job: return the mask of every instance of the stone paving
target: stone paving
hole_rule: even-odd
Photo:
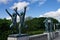
[[[60,36],[54,39],[55,40],[60,40]]]

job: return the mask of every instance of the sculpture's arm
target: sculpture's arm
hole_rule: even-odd
[[[17,11],[17,6],[14,10],[19,17],[20,15]]]
[[[12,17],[13,16],[9,13],[7,9],[6,10],[6,11],[9,15],[10,16]]]
[[[25,17],[26,12],[26,8],[28,7],[24,7],[23,19],[23,22]]]
[[[26,13],[26,8],[28,7],[24,7],[24,17]]]
[[[15,13],[19,16],[21,15],[17,12]]]

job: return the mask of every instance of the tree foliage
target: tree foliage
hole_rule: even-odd
[[[29,20],[25,20],[25,26],[23,27],[22,27],[21,31],[22,29],[22,33],[26,33],[31,35],[32,34],[39,34],[44,32],[45,28],[44,22],[43,22],[46,18],[46,17],[34,18],[30,19],[30,18],[29,16]],[[8,35],[11,34],[12,29],[11,31],[10,27],[11,21],[6,19],[0,19],[0,40],[7,40]],[[51,18],[54,24],[56,23],[60,23],[56,20],[57,19]],[[14,28],[13,30],[17,33],[17,31],[15,27]],[[17,22],[17,28],[19,24]],[[25,27],[27,25],[29,27]]]
[[[28,26],[28,31],[32,31],[41,30],[45,30],[44,19],[45,21],[46,17],[41,17],[39,18],[34,18],[31,20],[26,21],[26,23]],[[53,22],[53,26],[55,23],[59,23],[56,19],[52,18],[51,19]]]
[[[9,26],[11,22],[9,21],[11,20],[1,19],[0,20],[0,31],[4,32],[5,31],[9,30]]]

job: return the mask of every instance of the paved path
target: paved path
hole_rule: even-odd
[[[60,36],[54,39],[55,40],[60,40]]]

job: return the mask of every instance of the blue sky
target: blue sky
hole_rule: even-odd
[[[9,16],[6,12],[5,9],[9,9],[8,10],[11,14],[15,11],[11,10],[14,9],[16,7],[20,8],[18,10],[19,13],[24,7],[25,6],[27,6],[27,9],[26,16],[39,17],[51,17],[55,18],[59,20],[60,18],[60,0],[0,0],[0,18],[9,18]],[[20,6],[19,7],[19,5],[20,5]]]

